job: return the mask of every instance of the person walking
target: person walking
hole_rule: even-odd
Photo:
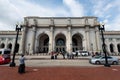
[[[25,73],[25,58],[23,54],[22,54],[19,60],[19,64],[20,62],[18,69],[18,73]]]

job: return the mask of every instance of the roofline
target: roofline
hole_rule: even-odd
[[[29,19],[29,18],[33,18],[44,19],[52,19],[50,18],[57,19],[68,19],[68,18],[72,19],[76,18],[75,19],[88,18],[99,18],[94,16],[89,16],[77,17],[45,17],[33,16],[25,16],[27,17],[23,17]]]

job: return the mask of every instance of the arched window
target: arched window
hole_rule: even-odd
[[[48,46],[49,42],[49,38],[46,38],[44,41],[44,46]]]
[[[39,35],[39,43],[38,52],[41,53],[47,53],[49,49],[49,36],[47,34],[43,33]]]
[[[112,44],[110,44],[110,50],[113,54],[114,50],[114,45]]]
[[[0,46],[0,48],[4,48],[5,46],[5,44],[3,42]]]
[[[7,48],[12,49],[12,44],[10,42],[7,47]]]
[[[64,46],[65,44],[65,43],[64,39],[60,38],[59,38],[56,43],[57,46]]]
[[[55,40],[55,51],[57,52],[61,52],[66,51],[66,36],[64,34],[60,33],[56,35]]]
[[[73,35],[72,38],[72,51],[74,52],[78,50],[83,50],[83,40],[82,42],[83,36],[79,33],[77,33]]]
[[[117,47],[119,54],[120,52],[120,44],[118,44]]]
[[[72,40],[73,46],[77,46],[77,42],[78,43],[76,39],[74,38],[72,38]]]

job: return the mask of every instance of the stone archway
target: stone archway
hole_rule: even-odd
[[[56,35],[55,40],[55,51],[58,52],[62,52],[66,51],[66,38],[64,34],[60,33]]]
[[[76,35],[75,33],[72,37],[72,51],[75,52],[77,50],[83,50],[83,46],[82,35],[78,33]]]
[[[47,34],[43,33],[41,35],[40,33],[39,39],[39,43],[38,52],[41,53],[48,53],[49,49],[49,36]]]
[[[120,52],[120,42],[118,45],[117,43],[117,47],[119,54]]]
[[[114,51],[114,46],[111,42],[110,47],[110,52],[113,53]]]
[[[7,46],[7,48],[12,49],[12,44],[10,42]]]
[[[5,44],[3,42],[0,46],[0,48],[4,48],[5,46]]]

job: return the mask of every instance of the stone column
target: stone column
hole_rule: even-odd
[[[89,26],[86,26],[86,50],[89,51],[90,51],[90,44],[89,31]]]
[[[110,48],[109,39],[106,39],[105,42],[106,46],[106,50],[109,55],[110,53]]]
[[[53,47],[53,26],[51,26],[50,29],[50,34],[49,39],[50,37],[49,42],[49,52],[53,51],[54,50]]]
[[[99,27],[95,27],[95,34],[96,46],[96,50],[98,51],[102,50],[100,48],[100,34],[98,28]]]
[[[83,44],[83,50],[86,50],[86,42],[87,42],[85,38],[87,37],[83,37],[82,42],[83,40],[82,46]],[[84,36],[85,36],[85,35],[84,34]]]
[[[67,41],[67,50],[70,54],[72,51],[72,39],[71,30],[71,26],[68,26],[68,30]]]
[[[36,26],[33,26],[32,37],[32,39],[30,47],[30,54],[34,54],[35,52],[35,48],[34,50],[35,46],[35,42],[36,30]]]
[[[23,26],[23,28],[21,40],[20,50],[20,54],[25,54],[25,48],[26,36],[26,30],[27,32],[26,26]]]
[[[8,38],[6,38],[5,47],[7,50],[8,42]]]
[[[116,39],[113,39],[114,43],[114,50],[116,56],[118,53],[117,46]]]

